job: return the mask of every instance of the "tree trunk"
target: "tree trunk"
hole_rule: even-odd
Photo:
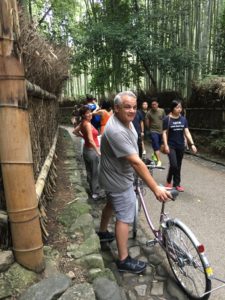
[[[39,216],[38,204],[36,196],[33,167],[29,127],[28,113],[27,108],[28,104],[25,83],[24,72],[19,55],[18,49],[15,46],[13,39],[19,36],[18,14],[16,4],[16,0],[2,0],[0,3],[0,122],[1,126],[0,135],[0,153],[3,179],[7,210],[10,222],[14,254],[18,263],[27,268],[37,272],[42,271],[44,266],[43,257],[43,248]]]

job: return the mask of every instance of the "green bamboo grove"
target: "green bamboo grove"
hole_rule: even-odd
[[[72,0],[38,1],[24,0],[22,2],[30,19],[37,24],[37,29],[44,33],[48,39],[56,43],[69,45],[71,49],[71,59],[70,78],[67,83],[64,94],[74,97],[90,92],[94,93],[99,97],[103,97],[108,94],[112,94],[123,89],[163,91],[170,89],[180,91],[185,98],[190,96],[192,82],[213,75],[221,75],[225,73],[224,53],[225,1],[221,0],[110,0],[95,1],[91,0],[80,1]]]

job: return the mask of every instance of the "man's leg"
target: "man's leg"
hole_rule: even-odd
[[[158,162],[159,160],[160,162],[160,151],[159,150],[155,150],[154,152]]]
[[[127,258],[128,254],[127,241],[128,241],[129,229],[129,225],[121,221],[117,220],[116,223],[115,230],[117,246],[118,250],[119,260],[123,260]]]
[[[113,211],[112,205],[110,201],[106,201],[108,202],[106,204],[102,211],[102,213],[100,225],[100,232],[106,232],[108,227],[109,222],[112,215]]]
[[[99,232],[97,232],[98,236],[99,236],[100,242],[112,242],[115,238],[114,234],[111,232],[110,232],[107,230],[109,222],[113,212],[113,208],[111,203],[112,202],[108,200],[105,206],[102,211],[102,214],[101,219]]]
[[[152,156],[152,160],[156,162],[157,160],[157,158],[155,154],[155,149],[157,149],[156,138],[156,133],[152,132],[151,131],[150,135],[152,147],[154,152]]]
[[[116,238],[117,245],[119,258],[117,262],[117,266],[119,271],[123,272],[142,273],[146,267],[146,263],[132,258],[128,255],[128,245],[129,224],[133,223],[134,217],[135,208],[136,200],[136,195],[132,186],[125,191],[117,194],[112,192],[111,196],[114,196],[113,202],[113,206],[115,210],[117,219],[115,228]]]
[[[160,148],[162,141],[161,134],[156,133],[154,134],[155,138],[155,142],[154,145],[155,147],[154,152],[158,162],[161,161],[160,158]]]

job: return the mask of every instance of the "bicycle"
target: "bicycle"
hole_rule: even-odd
[[[154,239],[146,242],[146,246],[154,246],[155,244],[159,244],[166,254],[170,266],[176,280],[185,293],[192,299],[208,299],[212,291],[217,290],[215,289],[211,290],[211,279],[215,279],[224,283],[224,281],[214,277],[212,269],[205,254],[205,250],[203,244],[201,244],[190,229],[182,222],[176,218],[170,218],[168,214],[164,212],[166,203],[162,203],[159,228],[157,230],[154,226],[146,207],[144,197],[144,189],[142,180],[138,177],[135,182],[135,189],[137,196],[137,205],[138,209],[136,217],[137,217],[141,206],[142,207],[148,224],[154,235]],[[176,199],[178,192],[174,189],[168,189],[173,197],[172,201]],[[137,221],[135,225],[137,227]],[[225,286],[223,285],[218,288]]]

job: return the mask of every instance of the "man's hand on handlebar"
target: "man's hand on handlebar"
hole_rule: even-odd
[[[155,195],[158,201],[159,200],[161,202],[165,202],[169,200],[175,200],[179,193],[176,189],[168,189],[162,186],[158,186],[156,192],[155,190]]]

